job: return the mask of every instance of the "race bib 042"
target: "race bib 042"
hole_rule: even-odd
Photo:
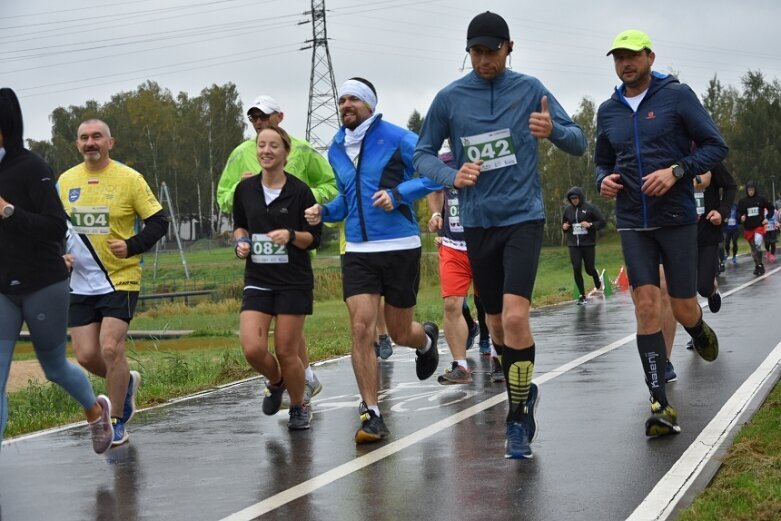
[[[106,206],[82,206],[78,207],[73,207],[71,213],[70,217],[74,230],[78,233],[93,235],[107,235],[110,233],[109,220],[109,208]]]
[[[283,264],[289,262],[287,249],[286,245],[282,245],[274,244],[270,237],[265,234],[253,234],[251,248],[251,262],[259,264]]]
[[[509,128],[477,135],[461,138],[461,142],[466,156],[470,162],[483,161],[480,171],[488,171],[517,164],[517,159],[515,155],[515,148]]]

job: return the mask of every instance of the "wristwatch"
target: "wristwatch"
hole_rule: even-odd
[[[15,209],[14,205],[10,204],[6,204],[2,209],[0,213],[3,219],[9,218],[10,217],[14,214],[15,210]]]
[[[683,167],[677,164],[673,164],[675,165],[672,165],[672,172],[676,180],[679,180],[684,177],[685,173]]]
[[[292,243],[295,241],[296,237],[296,232],[291,227],[289,230],[288,228],[289,236],[290,237],[288,243]]]

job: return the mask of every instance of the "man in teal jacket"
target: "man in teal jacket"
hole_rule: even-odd
[[[328,161],[304,140],[291,136],[291,150],[284,170],[309,185],[317,202],[321,203],[332,199],[337,193],[334,175]],[[255,138],[242,143],[231,152],[218,184],[217,199],[221,211],[228,214],[232,212],[235,189],[238,183],[246,177],[259,174],[261,170],[257,155]],[[261,95],[255,99],[247,114],[256,132],[270,125],[279,126],[285,116],[276,100],[269,96]],[[299,350],[299,355],[306,370],[306,379],[305,400],[307,404],[323,387],[310,367],[305,342],[303,338]],[[289,403],[286,392],[283,406]]]
[[[506,69],[506,61],[513,47],[506,21],[496,13],[486,12],[475,17],[468,26],[466,47],[474,70],[442,89],[436,96],[426,116],[414,158],[414,165],[421,174],[445,186],[459,188],[460,213],[475,283],[485,307],[488,326],[498,354],[502,361],[509,400],[509,410],[506,422],[506,458],[532,458],[530,444],[536,433],[534,410],[538,402],[538,388],[532,382],[535,354],[535,345],[529,322],[530,303],[543,236],[544,212],[538,164],[538,139],[547,139],[567,153],[580,156],[586,149],[585,135],[538,79]],[[437,154],[445,139],[449,139],[458,168],[451,168],[438,159]]]

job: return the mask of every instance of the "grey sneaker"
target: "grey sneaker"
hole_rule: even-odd
[[[304,400],[304,404],[308,406],[310,403],[312,398],[317,395],[322,391],[323,387],[316,374],[313,372],[313,380],[305,380]]]
[[[262,410],[265,415],[274,415],[279,411],[282,400],[282,395],[285,389],[284,381],[279,387],[273,385],[266,380],[266,386],[264,390],[264,397],[262,403]]]
[[[391,340],[388,335],[379,335],[379,342],[375,345],[377,345],[377,356],[383,360],[387,360],[393,353],[393,348]]]
[[[102,394],[97,397],[97,403],[102,409],[100,417],[94,421],[89,423],[90,432],[94,451],[98,454],[102,454],[111,447],[114,434],[110,416],[111,405],[108,397]]]
[[[302,406],[295,406],[290,409],[289,413],[288,430],[305,430],[310,428],[311,420],[311,411],[309,406],[305,404]]]
[[[451,368],[446,370],[444,374],[438,377],[438,382],[442,385],[468,384],[473,382],[472,374],[469,369],[459,365],[456,361],[451,362]]]
[[[498,357],[491,357],[491,382],[505,382],[505,377],[501,363]]]
[[[313,373],[313,381],[305,380],[304,400],[304,404],[309,405],[311,401],[311,399],[322,391],[323,387],[315,373]],[[290,409],[290,398],[287,389],[284,390],[280,407],[281,410],[286,410]]]

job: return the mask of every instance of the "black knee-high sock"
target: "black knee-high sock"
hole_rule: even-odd
[[[503,348],[502,364],[508,396],[509,409],[506,421],[520,421],[525,412],[524,407],[529,396],[534,371],[535,351],[535,344],[528,348],[524,349],[515,349],[508,347]]]
[[[691,337],[694,338],[698,337],[703,331],[703,325],[704,323],[702,317],[702,311],[700,308],[700,317],[696,324],[690,327],[683,326],[684,328]]]
[[[470,310],[467,301],[465,297],[462,309],[462,314],[467,324],[468,331],[471,331],[474,326],[474,321],[471,315],[471,311]]]
[[[480,330],[480,341],[488,340],[489,336],[488,328],[486,324],[485,313],[482,303],[478,296],[474,294],[473,298],[477,314],[477,318]]]
[[[665,389],[664,370],[666,358],[666,353],[663,333],[660,331],[646,335],[637,334],[637,344],[648,388],[654,400],[657,401],[665,408],[668,404]]]

